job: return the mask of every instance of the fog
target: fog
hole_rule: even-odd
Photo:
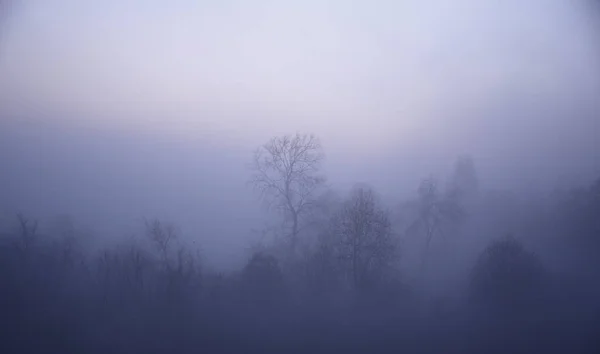
[[[277,258],[289,283],[293,277],[287,267],[298,260],[281,250],[291,218],[267,209],[251,182],[254,151],[276,137],[312,134],[319,140],[325,155],[319,170],[328,179],[319,191],[318,203],[336,211],[359,185],[373,191],[388,215],[399,244],[401,282],[418,293],[427,309],[435,297],[460,297],[466,274],[484,248],[507,234],[513,234],[526,249],[534,251],[548,271],[597,277],[593,254],[599,245],[593,220],[568,219],[574,204],[560,196],[589,194],[600,175],[600,38],[598,4],[593,1],[542,0],[368,1],[169,1],[114,0],[87,2],[72,0],[0,1],[0,32],[0,233],[10,237],[24,232],[14,215],[39,221],[40,233],[56,234],[57,222],[67,220],[78,232],[82,249],[91,252],[147,238],[149,219],[175,224],[179,240],[189,249],[198,248],[203,272],[215,271],[235,274],[246,266],[258,247]],[[447,236],[431,243],[427,272],[422,269],[424,237],[410,230],[416,212],[405,205],[419,201],[419,188],[425,179],[434,178],[442,192],[455,173],[457,159],[468,155],[475,165],[478,195],[464,202],[467,219]],[[307,245],[333,229],[336,217],[317,210],[317,229],[297,233]],[[575,233],[595,235],[594,247],[571,244]],[[599,313],[598,303],[590,300],[591,313]],[[595,288],[581,297],[589,300]],[[594,220],[598,208],[588,211]]]

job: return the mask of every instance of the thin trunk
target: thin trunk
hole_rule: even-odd
[[[352,264],[353,270],[353,276],[354,288],[358,290],[358,258],[358,248],[356,240],[356,236],[353,239],[353,260]]]
[[[295,252],[297,242],[298,228],[298,216],[296,212],[292,208],[292,216],[293,220],[292,231],[291,244],[292,252]]]
[[[427,224],[426,237],[426,242],[423,254],[422,262],[421,267],[421,273],[425,273],[428,260],[429,250],[430,244],[432,240],[434,231],[433,225],[431,225],[428,220]]]
[[[294,253],[296,249],[298,229],[298,213],[294,206],[292,202],[291,190],[290,185],[289,176],[285,183],[285,191],[286,195],[285,196],[287,203],[287,205],[292,217],[292,232],[290,241],[290,245],[292,253]]]

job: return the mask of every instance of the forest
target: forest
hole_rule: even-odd
[[[55,228],[44,228],[34,215],[17,214],[0,226],[0,353],[475,353],[598,353],[600,342],[600,179],[543,195],[523,195],[507,190],[488,190],[478,177],[475,158],[460,155],[445,179],[425,176],[410,199],[385,204],[377,190],[359,181],[350,191],[341,191],[329,183],[323,171],[325,153],[318,136],[298,133],[274,137],[258,148],[249,160],[248,186],[256,195],[256,205],[274,215],[275,227],[263,230],[263,237],[252,245],[242,267],[233,271],[219,271],[205,262],[200,241],[191,242],[172,221],[155,218],[146,218],[137,236],[106,247],[88,248],[80,242],[80,231],[74,221],[62,218]]]

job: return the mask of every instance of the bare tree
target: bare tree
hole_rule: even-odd
[[[32,251],[33,246],[37,239],[38,235],[37,231],[38,229],[38,222],[34,220],[33,222],[22,214],[17,214],[18,228],[18,233],[19,237],[16,244],[17,249],[23,258],[27,258]]]
[[[158,219],[154,219],[150,221],[145,220],[146,236],[155,247],[158,253],[160,268],[164,273],[166,284],[166,293],[170,300],[179,299],[186,287],[192,288],[200,285],[201,277],[201,259],[199,249],[192,247],[194,242],[191,244],[183,242],[179,237],[178,231],[175,225],[169,222],[164,222]],[[137,262],[137,254],[133,259]]]
[[[417,211],[417,218],[409,227],[407,233],[415,233],[425,235],[425,243],[422,266],[425,267],[428,252],[431,242],[435,236],[444,234],[444,227],[448,227],[459,222],[464,216],[464,211],[461,205],[453,195],[448,193],[442,194],[439,190],[436,182],[433,178],[423,179],[418,190],[419,198],[416,205]]]
[[[172,248],[171,245],[177,239],[177,235],[174,224],[168,223],[164,223],[157,219],[150,220],[152,221],[145,220],[145,229],[147,238],[153,243],[157,250],[161,261],[166,268],[170,268],[170,261],[169,256]]]
[[[302,222],[304,217],[309,214],[316,192],[326,179],[319,174],[321,163],[324,157],[320,140],[313,135],[298,134],[272,138],[269,142],[257,149],[251,168],[253,173],[250,181],[256,190],[260,191],[262,199],[267,202],[270,208],[275,208],[283,214],[285,225],[291,225],[290,240],[291,251],[295,251]]]
[[[395,254],[395,243],[393,239],[390,219],[387,212],[379,206],[373,190],[367,187],[356,187],[351,196],[333,220],[331,233],[333,238],[335,253],[346,273],[350,275],[354,289],[363,288],[382,276],[385,270],[390,266]]]

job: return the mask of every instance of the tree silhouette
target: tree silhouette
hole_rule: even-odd
[[[340,212],[334,217],[331,232],[335,253],[345,271],[349,275],[354,289],[361,289],[367,287],[383,275],[386,269],[390,264],[395,254],[395,244],[393,240],[391,224],[387,212],[379,206],[373,190],[367,187],[356,187],[352,193],[350,199],[345,202]]]
[[[268,143],[257,149],[251,167],[253,174],[250,181],[270,207],[274,207],[283,214],[285,223],[291,224],[290,241],[290,247],[293,253],[296,248],[303,218],[310,213],[316,192],[324,182],[325,178],[319,174],[320,166],[324,156],[320,142],[314,135],[298,134],[272,138]]]
[[[423,180],[420,185],[418,191],[419,198],[416,204],[417,216],[415,220],[409,227],[407,231],[408,234],[422,234],[425,238],[425,245],[422,265],[425,266],[428,252],[431,243],[434,237],[444,234],[444,228],[458,223],[463,220],[465,214],[462,206],[452,194],[448,194],[442,195],[439,191],[436,181],[431,178]]]
[[[522,305],[530,305],[540,293],[543,276],[542,265],[535,254],[525,249],[521,243],[510,234],[500,239],[495,240],[485,248],[479,257],[471,273],[469,292],[471,302],[494,306],[504,309],[509,308],[517,309]]]

